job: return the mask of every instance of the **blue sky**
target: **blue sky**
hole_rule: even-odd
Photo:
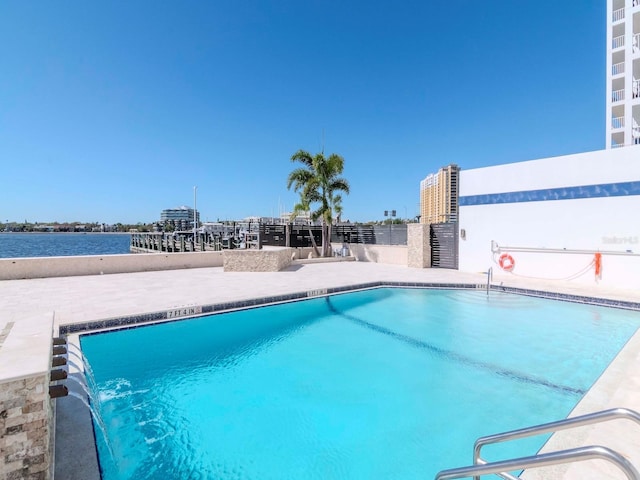
[[[251,215],[268,216],[292,207],[298,195],[286,189],[286,177],[294,167],[289,158],[299,149],[342,154],[352,193],[343,200],[344,220],[361,221],[382,219],[384,210],[396,209],[400,217],[417,215],[420,180],[450,162],[465,169],[603,149],[605,138],[605,1],[599,0],[572,2],[549,0],[486,0],[482,2],[282,0],[57,2],[0,1],[0,221],[152,222],[160,218],[161,209],[193,204],[193,187],[197,185],[197,206],[203,220],[235,219]]]

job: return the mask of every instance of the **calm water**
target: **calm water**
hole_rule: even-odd
[[[125,254],[130,253],[130,234],[74,233],[0,233],[0,258],[35,257],[66,256]]]
[[[639,313],[504,294],[467,291],[379,289],[81,337],[81,346],[93,370],[98,392],[95,403],[103,420],[114,457],[110,456],[99,428],[96,432],[104,480],[145,479],[418,479],[433,478],[440,469],[469,464],[476,437],[566,417],[639,326]],[[534,454],[546,438],[539,437],[486,449],[485,458]]]

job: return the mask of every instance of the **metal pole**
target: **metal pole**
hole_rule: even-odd
[[[197,186],[194,186],[194,226],[193,228],[194,244],[196,240],[197,222],[197,194]]]

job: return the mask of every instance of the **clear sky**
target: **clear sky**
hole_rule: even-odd
[[[69,221],[121,223],[155,222],[163,209],[193,204],[195,186],[202,221],[273,215],[292,208],[297,196],[286,189],[286,177],[294,167],[289,158],[299,149],[343,155],[352,193],[343,200],[344,218],[354,221],[380,220],[385,209],[396,209],[400,217],[418,215],[419,183],[426,175],[453,162],[465,169],[603,149],[605,144],[605,0],[559,1],[555,0],[415,1],[337,0],[65,1],[0,1],[0,220],[38,222]]]

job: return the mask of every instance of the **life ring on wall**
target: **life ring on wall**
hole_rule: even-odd
[[[513,258],[510,254],[504,253],[499,257],[499,261],[498,261],[500,268],[508,272],[512,271],[513,270],[515,266],[515,262]]]

